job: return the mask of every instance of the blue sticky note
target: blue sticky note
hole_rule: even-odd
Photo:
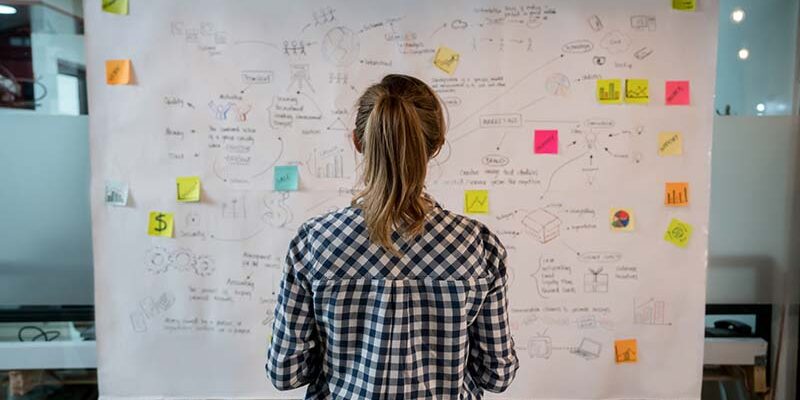
[[[274,190],[279,191],[294,191],[298,190],[299,182],[299,173],[297,165],[289,165],[287,166],[276,166],[274,169]]]

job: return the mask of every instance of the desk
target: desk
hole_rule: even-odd
[[[0,370],[39,370],[62,369],[97,369],[97,362],[96,341],[60,341],[36,342],[0,342]]]

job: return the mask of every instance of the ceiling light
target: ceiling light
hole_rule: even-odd
[[[731,14],[731,20],[735,23],[737,24],[742,22],[745,17],[745,12],[740,8],[736,8]]]
[[[746,60],[749,56],[749,50],[745,48],[743,48],[738,51],[738,57],[742,60]]]
[[[17,9],[14,7],[6,5],[1,5],[0,3],[0,14],[6,14],[8,15],[17,13]]]

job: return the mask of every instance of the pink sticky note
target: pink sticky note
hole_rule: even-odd
[[[666,81],[665,92],[665,99],[666,105],[690,105],[690,85],[689,81]]]
[[[534,139],[534,154],[558,154],[558,130],[535,130]]]

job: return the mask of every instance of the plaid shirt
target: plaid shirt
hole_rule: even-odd
[[[267,356],[266,371],[274,386],[282,391],[309,384],[305,399],[481,399],[484,389],[500,393],[510,385],[519,367],[507,317],[505,249],[496,236],[479,222],[447,211],[436,204],[428,215],[423,235],[407,240],[394,233],[392,238],[403,257],[393,256],[369,240],[361,209],[350,207],[310,220],[303,224],[290,244],[275,312],[272,341]]]

